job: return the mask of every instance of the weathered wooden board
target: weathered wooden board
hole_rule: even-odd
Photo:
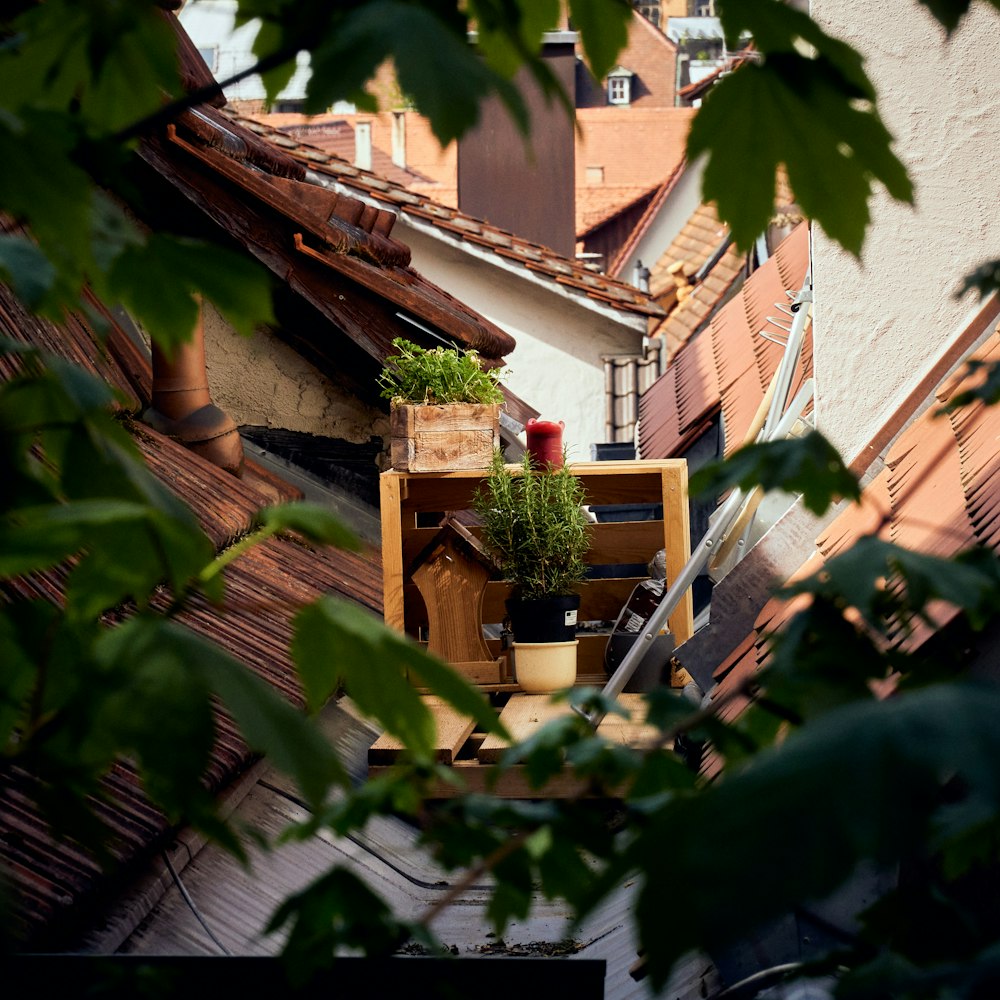
[[[512,696],[501,713],[500,718],[515,743],[528,738],[545,724],[572,711],[565,701],[553,702],[548,695],[517,694]],[[629,719],[612,713],[606,716],[597,731],[608,740],[627,746],[649,745],[659,737],[659,730],[645,723],[645,704],[640,694],[621,694],[618,700],[619,705],[629,713]],[[491,734],[486,736],[476,756],[482,765],[497,763],[509,743],[497,735]]]
[[[566,701],[553,702],[549,695],[514,694],[500,713],[500,720],[512,737],[513,742],[519,742],[527,738],[548,722],[572,712]],[[484,764],[496,763],[505,749],[510,745],[508,741],[495,734],[489,734],[480,747],[477,756],[479,761]]]
[[[484,470],[489,466],[495,448],[499,446],[499,405],[454,403],[446,405],[394,405],[390,412],[391,444],[391,460],[395,471],[416,472]]]
[[[423,701],[433,714],[437,732],[436,758],[440,763],[452,764],[458,752],[474,730],[475,724],[473,720],[461,714],[435,696],[424,696]],[[396,761],[404,748],[403,744],[397,739],[386,732],[370,747],[368,755],[369,765],[389,765]]]

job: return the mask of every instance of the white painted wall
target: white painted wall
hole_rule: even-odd
[[[626,320],[621,316],[579,305],[553,287],[543,287],[406,224],[402,217],[393,233],[411,247],[413,266],[425,277],[469,305],[516,339],[518,348],[507,358],[511,373],[506,383],[512,391],[540,411],[543,419],[565,421],[564,440],[572,460],[590,461],[592,444],[605,442],[604,355],[640,353],[647,320],[637,314]]]
[[[206,59],[216,79],[221,82],[250,67],[256,62],[251,48],[261,23],[256,19],[236,29],[235,23],[236,5],[235,0],[188,0],[178,14],[178,18],[197,48],[205,54],[212,49],[216,50],[214,60]],[[288,84],[279,95],[280,100],[304,99],[308,80],[311,74],[308,53],[299,53],[295,72]],[[261,77],[253,75],[224,88],[224,92],[228,100],[249,101],[261,101],[265,99],[265,91]]]
[[[618,274],[620,280],[631,283],[633,269],[639,260],[648,268],[658,261],[700,205],[702,198],[701,191],[705,160],[700,159],[687,165],[649,229],[626,258]]]
[[[896,151],[908,168],[916,186],[916,210],[894,203],[881,191],[872,204],[872,222],[860,264],[817,232],[814,251],[816,298],[814,332],[818,424],[848,459],[853,458],[886,420],[954,336],[974,301],[953,298],[961,277],[987,259],[1000,257],[1000,144],[1000,74],[996,53],[1000,37],[1000,15],[979,3],[950,41],[916,0],[813,0],[812,13],[829,32],[852,43],[867,57],[866,67],[876,86],[883,120],[896,138]]]

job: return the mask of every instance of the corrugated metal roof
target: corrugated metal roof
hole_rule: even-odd
[[[788,582],[815,574],[826,561],[840,555],[863,536],[874,534],[915,551],[945,559],[978,543],[1000,551],[1000,536],[994,518],[1000,504],[1000,436],[1000,407],[975,402],[951,412],[946,420],[936,415],[937,406],[925,411],[900,434],[885,457],[885,468],[865,487],[861,503],[847,506],[817,539],[817,549]],[[802,596],[789,600],[774,596],[764,605],[755,622],[754,629],[717,668],[713,699],[721,704],[720,717],[734,718],[750,701],[741,687],[768,659],[767,635],[776,631],[809,599]],[[896,627],[895,639],[912,652],[958,616],[962,609],[937,601],[929,608],[934,625],[917,621],[907,633]],[[982,377],[963,370],[939,390],[936,401],[945,404]],[[1000,359],[1000,326],[971,357],[983,361]],[[712,753],[705,762],[704,774],[717,774],[723,763]]]
[[[760,334],[770,326],[768,317],[778,315],[774,305],[790,302],[788,294],[800,290],[808,268],[808,233],[804,223],[782,242],[773,256],[746,281],[738,294],[712,317],[707,328],[687,342],[676,355],[669,369],[640,399],[639,447],[642,458],[677,457],[704,428],[715,413],[722,409],[727,453],[740,446],[782,356],[783,347]],[[792,389],[793,393],[810,373],[812,365],[811,336],[807,336]]]
[[[266,852],[252,849],[252,867],[247,869],[213,845],[199,852],[180,874],[184,885],[205,921],[230,952],[238,955],[275,953],[281,946],[281,937],[264,937],[262,930],[280,901],[337,865],[345,866],[380,893],[399,915],[415,919],[447,892],[460,875],[440,868],[427,850],[418,844],[418,830],[394,817],[374,817],[363,831],[347,839],[324,833],[305,842],[293,842]],[[611,894],[577,930],[570,930],[564,905],[536,896],[529,918],[512,922],[501,941],[493,936],[486,914],[489,886],[485,881],[468,889],[435,919],[432,927],[442,942],[464,957],[565,954],[565,960],[602,958],[607,964],[605,995],[609,1000],[644,1000],[652,995],[647,982],[634,980],[628,973],[638,958],[631,913],[640,884],[638,879]],[[190,911],[176,887],[170,886],[145,919],[124,937],[103,937],[98,948],[133,955],[218,955],[218,949]],[[287,779],[264,764],[235,815],[276,838],[287,824],[307,817]],[[365,771],[367,748],[377,733],[347,707],[347,700],[325,711],[324,724],[352,774]],[[709,961],[693,954],[677,968],[665,996],[699,999],[717,981]]]

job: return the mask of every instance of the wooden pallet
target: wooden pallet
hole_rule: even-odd
[[[614,621],[639,581],[646,577],[645,564],[660,548],[666,548],[668,581],[676,578],[690,556],[686,462],[680,460],[576,463],[570,467],[581,479],[590,505],[662,504],[663,518],[653,520],[604,522],[589,526],[590,550],[586,561],[600,572],[608,572],[608,567],[632,566],[641,569],[631,575],[603,576],[589,580],[581,589],[580,621]],[[438,473],[385,472],[380,477],[385,621],[418,640],[427,636],[431,617],[409,567],[435,536],[445,512],[469,510],[474,493],[486,475],[485,469]],[[607,634],[579,634],[578,669],[581,675],[603,675]],[[503,621],[509,586],[503,582],[490,580],[484,590],[480,622],[494,625]],[[690,590],[670,617],[668,625],[678,645],[694,633]],[[510,678],[469,677],[487,690],[511,690]],[[498,640],[486,640],[491,662],[502,655]]]
[[[530,784],[522,766],[516,765],[500,773],[495,766],[510,743],[493,734],[476,733],[473,721],[460,715],[438,698],[425,695],[425,701],[434,716],[438,731],[437,760],[451,766],[469,791],[491,791],[501,797],[524,798],[537,797],[538,793]],[[553,702],[549,696],[514,693],[500,710],[500,719],[515,743],[525,740],[547,723],[572,711],[565,701]],[[657,739],[658,731],[636,717],[642,708],[641,694],[622,694],[618,703],[632,715],[627,719],[611,714],[601,723],[598,733],[625,746],[647,744]],[[405,750],[393,737],[382,735],[369,750],[369,776],[384,774]],[[545,798],[555,798],[591,794],[585,783],[568,774],[550,781],[545,788]],[[439,782],[431,794],[431,798],[451,798],[462,790],[447,782]]]

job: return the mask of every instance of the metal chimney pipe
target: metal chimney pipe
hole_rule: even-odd
[[[154,343],[152,350],[153,379],[152,384],[152,406],[144,413],[144,420],[157,431],[178,440],[188,448],[219,467],[237,476],[241,476],[244,460],[242,444],[235,422],[222,410],[212,403],[207,380],[202,309],[199,301],[198,318],[189,341],[176,347],[169,355]]]

